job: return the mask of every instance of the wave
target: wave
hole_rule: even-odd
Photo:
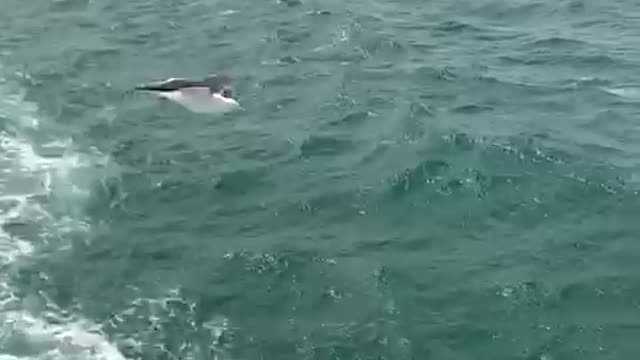
[[[99,326],[77,314],[60,309],[43,291],[33,292],[22,290],[14,277],[23,262],[35,262],[43,250],[57,252],[68,246],[68,234],[73,233],[88,234],[90,227],[83,215],[83,207],[91,195],[91,187],[101,174],[95,171],[95,165],[104,165],[105,157],[98,153],[85,153],[74,149],[73,141],[51,138],[47,131],[41,131],[46,122],[40,115],[37,104],[25,100],[25,91],[0,76],[0,115],[4,121],[0,130],[0,249],[0,269],[0,324],[0,359],[86,359],[125,360],[123,356],[101,331]],[[47,142],[39,146],[32,138],[50,137]],[[40,154],[38,148],[46,152],[46,156]],[[46,277],[45,273],[39,273],[39,277]]]
[[[225,359],[230,358],[230,353],[233,349],[229,339],[237,335],[231,325],[229,319],[221,315],[203,316],[198,307],[198,302],[189,299],[180,288],[166,290],[156,298],[139,296],[132,301],[129,306],[119,313],[113,314],[105,325],[114,331],[125,331],[120,342],[124,353],[133,358],[139,358],[142,353],[144,357],[157,358],[172,358],[176,359],[195,358]],[[169,343],[166,338],[167,332],[171,332],[174,337]],[[126,330],[122,330],[124,324],[126,324]],[[179,333],[174,331],[180,329]]]
[[[619,56],[589,49],[571,49],[571,46],[563,47],[558,45],[554,47],[545,47],[528,46],[517,53],[509,55],[502,55],[497,58],[507,64],[514,65],[525,65],[529,66],[536,65],[562,65],[571,64],[577,67],[589,67],[590,70],[595,65],[602,67],[632,68],[634,65],[629,61]]]
[[[581,40],[561,37],[552,36],[547,38],[539,39],[529,43],[522,45],[525,47],[534,47],[557,48],[565,51],[569,48],[576,48],[587,47],[591,45],[589,43]]]
[[[465,31],[476,32],[482,31],[482,29],[473,25],[464,22],[453,20],[448,20],[440,23],[435,26],[434,30],[438,32],[449,33],[456,33]]]
[[[304,140],[300,148],[301,157],[306,158],[316,156],[323,156],[341,154],[353,148],[354,144],[351,140],[337,136],[329,136],[313,135]]]
[[[382,193],[390,196],[395,200],[425,198],[429,203],[436,198],[446,197],[459,200],[472,201],[490,196],[496,204],[516,193],[536,193],[541,202],[554,203],[563,192],[584,192],[583,197],[588,196],[594,197],[633,191],[623,179],[624,170],[607,164],[594,164],[591,158],[587,161],[581,156],[566,151],[553,139],[539,139],[535,137],[522,135],[504,137],[476,138],[463,133],[454,133],[431,144],[418,162],[392,174],[388,177],[386,189]],[[523,203],[538,206],[540,201],[533,198],[523,200]],[[617,177],[601,175],[612,171],[618,173]]]

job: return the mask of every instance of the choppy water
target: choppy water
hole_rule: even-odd
[[[139,0],[1,0],[0,25],[0,359],[581,359],[631,359],[640,354],[639,203],[640,177],[640,3],[630,1],[383,1],[379,0],[333,1],[292,0],[257,2],[221,0],[167,1]],[[220,70],[234,75],[237,95],[246,111],[218,118],[189,113],[178,105],[128,92],[137,83],[172,76],[198,76]]]

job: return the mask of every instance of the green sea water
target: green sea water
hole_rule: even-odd
[[[640,9],[635,1],[378,0],[272,0],[260,2],[220,0],[0,0],[0,359],[235,359],[377,359],[492,360],[634,359],[640,355],[640,221]],[[221,116],[192,113],[177,104],[130,91],[136,84],[171,77],[198,77],[218,71],[232,75],[235,94],[245,110]]]

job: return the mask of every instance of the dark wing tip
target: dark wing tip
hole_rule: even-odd
[[[232,79],[228,74],[221,73],[219,74],[212,74],[208,75],[202,80],[191,80],[183,78],[172,78],[161,81],[138,85],[133,89],[137,90],[150,91],[171,91],[178,90],[182,88],[198,86],[205,86],[209,88],[211,92],[220,92],[222,89],[231,85]]]
[[[182,78],[170,78],[165,80],[142,84],[135,86],[134,90],[153,91],[172,91],[177,90],[181,88],[195,85],[195,82]]]

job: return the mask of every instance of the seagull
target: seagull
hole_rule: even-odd
[[[163,98],[171,100],[183,106],[193,112],[199,113],[222,114],[230,112],[242,108],[237,101],[233,97],[233,93],[230,85],[231,81],[230,77],[224,74],[210,74],[202,79],[170,78],[165,80],[136,86],[135,90],[152,92]]]

